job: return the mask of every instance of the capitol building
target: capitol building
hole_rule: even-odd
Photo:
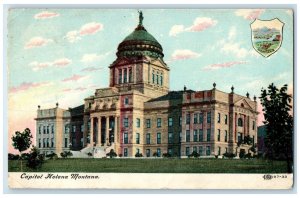
[[[74,155],[79,154],[88,156],[87,153],[91,153],[95,157],[103,157],[112,150],[120,157],[133,157],[137,156],[150,157],[161,157],[166,155],[176,157],[186,157],[196,152],[202,157],[208,157],[221,156],[225,153],[233,153],[237,155],[241,152],[248,153],[250,149],[257,141],[257,129],[256,122],[258,113],[256,98],[250,99],[248,94],[242,96],[235,93],[232,86],[230,94],[219,90],[214,82],[210,90],[191,90],[182,85],[183,90],[177,91],[171,91],[169,77],[171,68],[165,63],[163,49],[159,42],[149,33],[143,25],[143,16],[140,11],[139,23],[132,33],[125,38],[118,46],[116,58],[109,67],[109,87],[96,89],[94,95],[84,99],[83,104],[75,108],[61,109],[57,103],[54,108],[44,109],[38,108],[36,120],[36,145],[42,153],[48,154],[53,153],[59,154],[64,151],[73,151]],[[244,139],[251,139],[251,144],[245,143]]]

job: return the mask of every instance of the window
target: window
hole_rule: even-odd
[[[254,146],[255,142],[255,136],[252,136],[252,143]]]
[[[207,114],[207,123],[211,123],[211,113],[209,111]]]
[[[170,144],[174,143],[173,140],[173,134],[174,133],[170,132],[168,134],[168,143]]]
[[[221,147],[218,147],[218,155],[221,155]]]
[[[159,76],[160,75],[156,74],[156,83],[158,86],[159,82]]]
[[[228,148],[226,146],[225,151],[225,153],[228,153]]]
[[[49,134],[49,126],[47,126],[47,134]]]
[[[129,68],[129,83],[133,82],[132,75],[132,68]]]
[[[67,125],[65,125],[65,133],[69,133],[69,126]]]
[[[126,148],[124,148],[124,157],[127,157],[128,155],[128,149]]]
[[[227,130],[225,130],[225,136],[224,141],[227,142]]]
[[[51,146],[49,144],[49,138],[47,138],[47,147]]]
[[[220,141],[220,137],[221,133],[220,135],[220,129],[218,129],[217,140],[218,141]]]
[[[242,143],[242,133],[238,133],[238,142],[241,143]]]
[[[157,133],[157,144],[161,144],[161,133]]]
[[[221,120],[221,116],[219,112],[218,114],[218,119],[217,120],[219,124]]]
[[[119,84],[122,84],[122,69],[119,69]]]
[[[182,116],[179,116],[179,126],[182,126]]]
[[[43,138],[43,146],[45,149],[46,145],[46,140],[47,139]]]
[[[189,156],[190,154],[190,150],[189,149],[191,148],[187,147],[186,148],[186,156]]]
[[[87,126],[88,124],[87,129],[88,127],[88,131],[90,131],[91,125],[91,121],[89,119]]]
[[[173,118],[169,117],[168,120],[168,125],[169,127],[173,126]]]
[[[161,74],[160,79],[160,85],[163,85],[163,76]]]
[[[68,138],[65,138],[65,148],[69,147],[68,146]]]
[[[157,128],[160,128],[161,126],[161,118],[157,118]]]
[[[200,113],[199,116],[199,123],[202,124],[203,124],[203,113]]]
[[[140,134],[138,133],[136,133],[136,144],[140,144]]]
[[[224,121],[226,125],[227,123],[227,117],[229,116],[225,115],[225,120]]]
[[[39,132],[39,134],[41,134],[41,130],[42,126],[39,126],[38,130]]]
[[[199,152],[200,156],[203,156],[203,146],[200,146],[199,148]]]
[[[198,138],[197,130],[194,130],[193,133],[193,142],[197,142],[198,140],[197,136]]]
[[[128,144],[128,133],[124,133],[124,144]]]
[[[83,139],[83,138],[80,139],[81,145],[82,148],[84,146]]]
[[[76,126],[74,124],[72,127],[72,131],[73,133],[76,132]]]
[[[146,119],[146,124],[147,128],[150,128],[151,126],[151,120],[150,119]]]
[[[186,115],[186,124],[190,124],[190,114],[188,112]]]
[[[53,149],[54,145],[54,138],[51,138],[51,146]]]
[[[146,136],[146,144],[150,144],[150,133],[147,133]]]
[[[140,128],[140,118],[137,118],[136,121],[136,127],[139,128]]]
[[[203,130],[201,128],[199,131],[199,141],[202,142],[204,141],[203,136]]]
[[[209,156],[210,154],[210,146],[206,146],[206,155]]]
[[[152,73],[152,82],[154,85],[155,81],[155,75],[156,74]]]
[[[168,148],[168,154],[172,156],[173,152],[173,149],[172,148]]]
[[[127,83],[127,68],[124,69],[124,73],[123,80],[124,78],[123,83]]]
[[[123,125],[124,127],[128,127],[128,118],[123,118]]]
[[[194,116],[194,124],[198,123],[198,114],[195,113]]]
[[[39,139],[38,142],[38,147],[41,148],[41,139]]]
[[[179,135],[179,142],[182,142],[182,132],[180,132]]]
[[[84,126],[85,125],[81,124],[81,132],[84,132]]]
[[[161,149],[159,148],[157,148],[157,157],[161,157]]]
[[[238,118],[238,126],[241,127],[243,126],[243,122],[242,118]]]
[[[252,130],[255,130],[255,121],[253,121],[252,126]]]
[[[210,139],[211,133],[210,129],[207,129],[207,140],[209,143]]]
[[[151,153],[150,155],[150,149],[146,149],[146,157],[150,157]]]
[[[128,105],[129,101],[127,97],[125,98],[124,99],[124,104],[127,105]]]
[[[195,145],[193,148],[193,152],[197,152],[197,147]]]
[[[52,125],[51,128],[51,132],[53,135],[54,131],[54,125]]]
[[[188,129],[186,132],[186,142],[190,142],[190,131]]]

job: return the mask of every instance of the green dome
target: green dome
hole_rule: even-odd
[[[129,35],[119,44],[118,49],[117,56],[120,57],[130,57],[149,56],[155,58],[163,58],[163,55],[164,56],[162,47],[154,37],[149,33],[147,31],[140,22],[140,23],[134,31]]]

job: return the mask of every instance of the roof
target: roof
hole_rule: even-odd
[[[169,100],[176,100],[183,99],[183,95],[185,92],[192,93],[196,91],[191,90],[187,90],[185,91],[172,91],[168,92],[168,94],[162,96],[157,98],[152,99],[146,102],[166,101]]]

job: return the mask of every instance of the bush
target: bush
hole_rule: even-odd
[[[65,151],[61,153],[60,154],[62,158],[65,158],[70,157],[74,155],[69,151]]]
[[[171,156],[171,154],[169,153],[163,153],[163,155],[162,156],[166,158],[172,157]]]
[[[251,153],[247,153],[244,157],[244,158],[251,159],[252,157]]]
[[[106,154],[106,156],[111,158],[116,157],[117,157],[117,155],[112,148],[109,153]]]
[[[87,155],[91,157],[92,156],[94,155],[90,152],[88,152]]]
[[[239,158],[244,158],[245,156],[245,150],[243,149],[241,149],[239,154]]]
[[[153,155],[153,157],[157,157],[157,152],[154,152]]]
[[[135,157],[143,157],[142,153],[137,153],[136,152]]]
[[[187,157],[192,157],[196,158],[200,157],[200,154],[195,151],[194,151]]]
[[[223,156],[231,159],[235,157],[236,157],[236,155],[232,153],[224,153]]]
[[[124,155],[120,154],[117,156],[121,157]]]
[[[22,160],[28,160],[30,156],[29,155],[31,154],[27,153],[22,153],[21,156]]]
[[[30,150],[32,151],[28,154],[27,165],[26,163],[27,167],[28,167],[32,169],[36,169],[41,167],[41,166],[44,161],[45,156],[44,154],[40,154],[38,149],[35,147],[34,147]]]
[[[18,160],[20,156],[19,155],[15,155],[10,153],[8,155],[8,160]]]
[[[50,159],[57,159],[58,157],[56,153],[50,153],[52,154],[47,154],[46,157]]]

